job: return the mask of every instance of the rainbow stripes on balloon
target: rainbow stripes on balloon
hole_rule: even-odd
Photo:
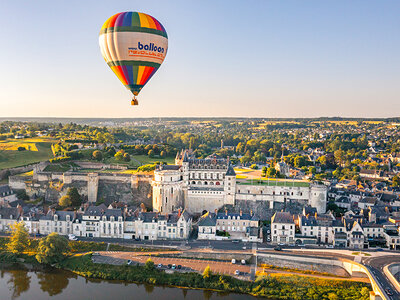
[[[160,22],[153,17],[143,13],[133,12],[123,12],[114,15],[107,20],[102,26],[99,37],[99,42],[102,54],[108,65],[124,85],[136,96],[150,79],[158,69],[164,60],[168,49],[168,37],[164,27]]]

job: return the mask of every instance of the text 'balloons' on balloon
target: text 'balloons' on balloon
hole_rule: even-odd
[[[107,20],[102,26],[99,37],[99,41],[101,52],[107,64],[125,86],[133,95],[132,105],[138,105],[136,97],[158,69],[164,60],[168,49],[168,36],[162,24],[152,16],[143,13],[135,12],[122,12],[114,15]]]

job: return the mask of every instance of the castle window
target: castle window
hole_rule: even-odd
[[[171,194],[173,194],[173,187],[171,187]]]
[[[196,184],[196,182],[194,181],[192,181],[192,184]]]
[[[217,180],[216,185],[220,185],[220,181],[219,183]]]
[[[167,200],[168,200],[166,196],[165,201],[166,205],[167,204]]]

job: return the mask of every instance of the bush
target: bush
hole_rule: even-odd
[[[57,157],[49,160],[51,164],[52,163],[55,163],[68,161],[72,159],[70,156],[63,156],[61,157]]]

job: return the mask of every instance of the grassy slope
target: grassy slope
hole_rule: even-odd
[[[38,162],[42,161],[47,160],[53,157],[51,149],[51,142],[38,142],[36,144],[38,151],[4,151],[0,153],[0,170],[2,169],[16,167]]]

